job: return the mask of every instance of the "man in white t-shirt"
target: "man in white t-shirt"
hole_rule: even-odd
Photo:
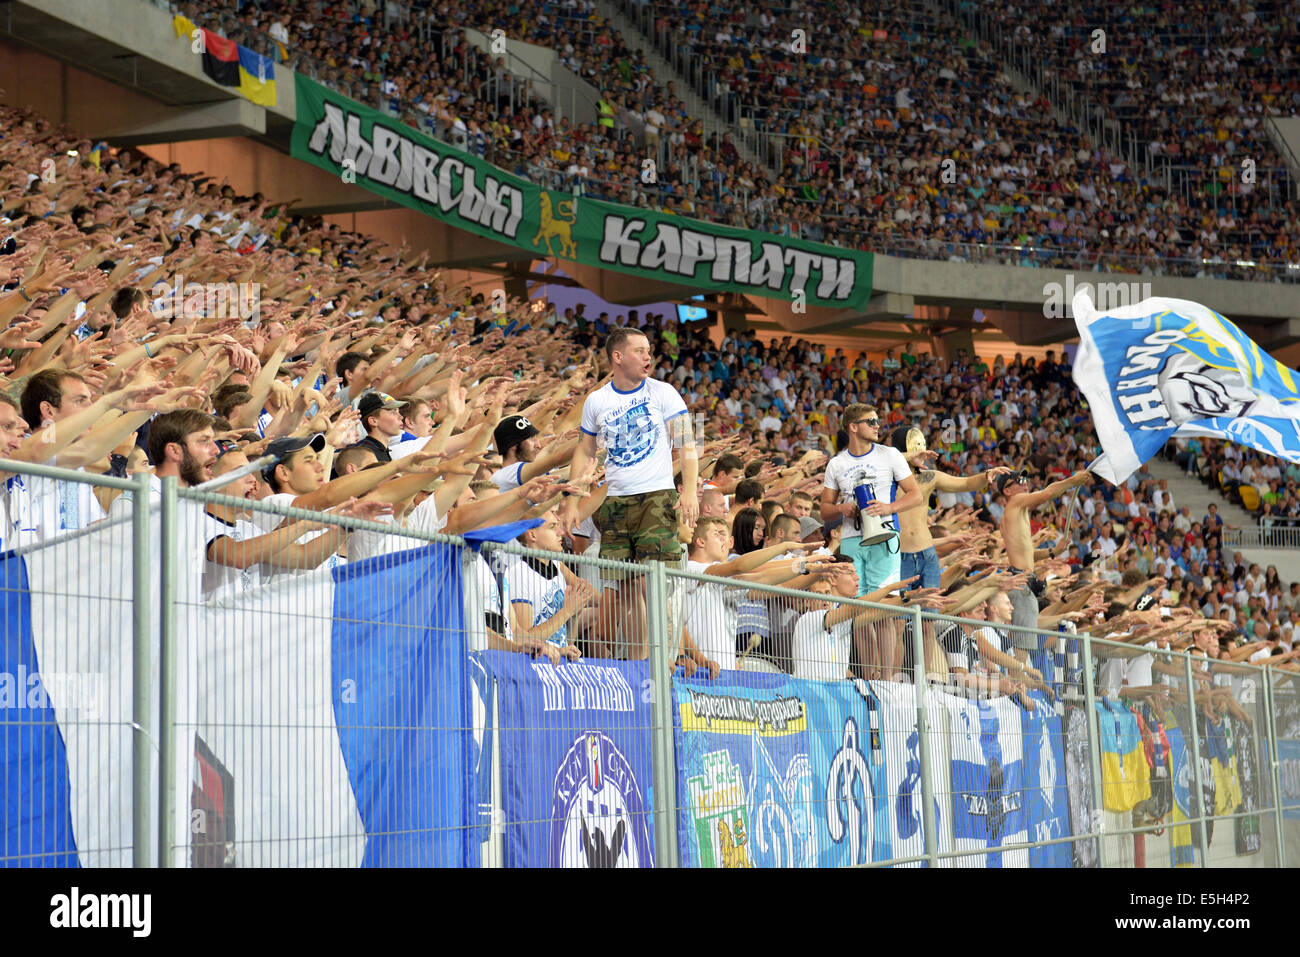
[[[827,522],[842,516],[846,523],[840,553],[852,558],[858,573],[860,594],[865,594],[901,577],[901,561],[897,527],[897,512],[919,506],[922,501],[920,489],[902,453],[890,445],[879,444],[880,419],[875,409],[864,404],[852,404],[844,409],[843,422],[849,437],[848,447],[831,459],[826,468],[821,500],[821,517]],[[881,516],[886,529],[894,533],[888,540],[871,545],[861,545],[863,515]],[[861,485],[869,486],[875,499],[859,511],[854,489]]]
[[[637,329],[617,328],[609,335],[605,347],[612,369],[611,381],[588,395],[583,406],[580,437],[570,467],[570,476],[585,476],[602,443],[607,451],[605,466],[608,495],[594,518],[600,533],[600,558],[622,561],[657,561],[678,564],[682,558],[679,524],[691,528],[699,516],[697,456],[685,402],[671,384],[649,377],[655,366],[649,339]],[[619,603],[624,615],[636,606],[628,655],[635,660],[648,654],[644,636],[641,585],[618,581]],[[677,494],[673,461],[673,447],[681,448],[682,492]],[[676,621],[670,621],[670,630],[676,634]],[[670,595],[670,613],[676,602]]]
[[[801,615],[794,625],[792,644],[793,677],[824,681],[835,681],[853,677],[850,671],[854,641],[860,645],[868,639],[862,626],[890,615],[888,611],[843,604],[833,605],[828,601],[815,601],[811,610]],[[818,595],[835,595],[841,598],[851,598],[858,595],[859,585],[856,572],[847,562],[831,566],[828,580],[817,580],[807,588]],[[889,595],[885,588],[862,597],[869,601],[881,601]],[[870,655],[858,654],[865,661]]]
[[[525,415],[514,415],[503,419],[496,427],[493,434],[495,446],[503,461],[503,466],[491,475],[491,480],[504,492],[513,489],[535,477],[546,473],[570,459],[578,441],[572,439],[554,443],[543,453],[540,448],[537,429]]]
[[[164,479],[174,477],[180,487],[192,487],[210,480],[218,452],[215,441],[212,416],[198,410],[183,409],[157,415],[150,424],[148,456],[154,464],[149,496],[151,502],[160,501]],[[177,523],[178,551],[182,564],[176,589],[184,601],[197,601],[201,591],[206,523],[202,505],[194,500],[182,499],[178,506],[179,518]],[[109,511],[110,520],[130,519],[135,503],[135,495],[126,492],[115,499]]]
[[[232,598],[263,584],[263,568],[309,569],[326,560],[348,541],[346,528],[292,520],[273,531],[265,532],[250,521],[247,511],[213,503],[205,507],[205,560],[203,574],[203,597],[209,601]],[[216,490],[219,494],[252,500],[257,490],[257,476],[247,474]],[[216,476],[248,466],[246,454],[236,449],[223,453],[212,468]],[[297,545],[297,540],[310,532],[325,532],[307,545]]]
[[[998,592],[986,601],[984,617],[990,623],[976,630],[973,635],[980,661],[985,669],[994,673],[1005,673],[1016,682],[1023,682],[1030,687],[1044,688],[1041,673],[1011,651],[1012,643],[1007,631],[996,626],[1012,624],[1013,611],[1011,599],[1006,592]]]
[[[509,592],[511,632],[514,640],[524,642],[543,641],[555,647],[563,657],[574,659],[581,656],[568,624],[598,599],[598,591],[576,575],[562,562],[527,556],[510,562],[504,576]],[[522,546],[541,551],[559,553],[563,551],[554,511],[545,517],[541,526],[526,531],[517,539]],[[581,618],[575,625],[584,624]]]
[[[698,665],[708,667],[716,677],[718,669],[735,670],[737,666],[737,633],[739,604],[748,591],[743,587],[728,587],[718,583],[688,579],[684,590],[685,656]],[[720,578],[747,575],[748,579],[775,585],[810,571],[815,564],[801,557],[783,561],[773,561],[781,553],[795,551],[801,556],[818,547],[781,542],[758,549],[729,560],[731,536],[725,519],[710,516],[699,519],[694,528],[687,567],[689,571]]]

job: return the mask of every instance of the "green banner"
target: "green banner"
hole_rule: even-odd
[[[454,226],[530,252],[703,290],[732,292],[798,301],[801,290],[806,304],[834,308],[862,308],[871,297],[873,256],[869,253],[739,229],[663,213],[577,197],[545,189],[436,140],[297,74],[297,113],[292,139],[292,156],[332,172],[389,199]]]

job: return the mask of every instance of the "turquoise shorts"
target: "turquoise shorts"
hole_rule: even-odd
[[[852,557],[859,579],[859,597],[877,590],[887,584],[899,581],[901,577],[901,555],[899,539],[896,535],[888,541],[870,546],[862,546],[860,537],[842,539],[840,550],[843,555]]]

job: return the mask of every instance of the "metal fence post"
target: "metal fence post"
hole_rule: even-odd
[[[931,775],[927,699],[928,692],[924,653],[923,624],[921,610],[918,606],[913,611],[913,654],[917,679],[915,696],[917,709],[918,750],[920,763],[920,775],[925,853],[928,859],[928,868],[938,867],[937,836],[935,828],[933,782]]]
[[[646,598],[651,692],[652,778],[654,791],[655,855],[656,866],[679,868],[680,862],[677,833],[676,781],[672,713],[671,679],[675,648],[670,629],[667,576],[663,562],[653,561],[648,563]]]
[[[136,488],[127,494],[133,495],[132,528],[133,635],[132,654],[132,717],[133,727],[132,828],[133,868],[153,867],[150,781],[152,772],[155,722],[151,710],[151,650],[150,479],[149,473],[140,473],[136,478]]]
[[[178,518],[177,478],[168,476],[162,480],[160,533],[159,706],[158,742],[159,748],[158,867],[172,867],[172,847],[176,797],[173,785],[176,771],[174,754],[176,699],[175,675],[176,605],[176,584],[178,573],[177,536]]]
[[[1273,676],[1270,669],[1266,667],[1262,669],[1265,698],[1265,734],[1266,738],[1273,798],[1272,805],[1278,858],[1275,866],[1282,868],[1286,866],[1285,860],[1286,856],[1283,820],[1283,802],[1280,775],[1280,765],[1277,747],[1277,733],[1274,709],[1273,688]]]
[[[1201,840],[1202,854],[1201,867],[1207,867],[1209,850],[1205,822],[1205,795],[1200,757],[1198,726],[1199,722],[1196,712],[1195,683],[1190,654],[1185,653],[1185,668],[1189,700],[1189,713],[1195,790],[1199,812],[1197,822]]]
[[[1090,633],[1077,636],[1082,640],[1082,657],[1083,679],[1087,717],[1088,744],[1093,788],[1093,800],[1097,822],[1096,835],[1099,868],[1106,867],[1106,855],[1103,824],[1104,802],[1098,720],[1094,684]]]

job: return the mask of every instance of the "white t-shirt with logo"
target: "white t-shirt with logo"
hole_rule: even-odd
[[[675,488],[671,442],[666,422],[687,412],[685,402],[671,385],[656,379],[647,379],[636,389],[624,393],[609,383],[589,395],[584,404],[581,427],[585,434],[594,436],[607,450],[606,473],[610,496],[625,496]]]
[[[850,661],[853,629],[853,619],[849,618],[827,630],[825,623],[827,610],[805,612],[795,623],[792,640],[793,677],[824,681],[843,680],[847,674]]]
[[[550,620],[563,607],[567,592],[567,582],[558,564],[552,562],[552,578],[543,577],[529,560],[521,560],[512,563],[507,570],[505,576],[511,606],[525,603],[531,607],[531,625],[538,626]],[[562,648],[568,645],[567,622],[546,640],[550,643]]]
[[[876,443],[864,454],[856,457],[846,449],[830,460],[825,470],[824,487],[839,493],[839,503],[856,503],[854,488],[863,483],[870,485],[876,500],[890,502],[896,501],[898,483],[910,476],[912,472],[902,453],[893,447]],[[860,530],[846,522],[843,539],[861,538]],[[897,530],[897,514],[884,521],[887,527]]]

